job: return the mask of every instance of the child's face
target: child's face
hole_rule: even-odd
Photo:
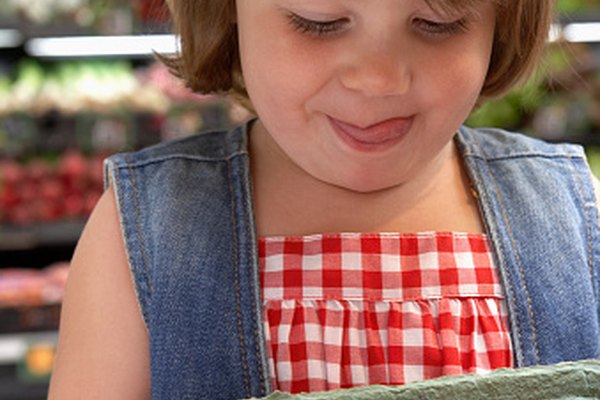
[[[456,12],[450,15],[436,13],[422,0],[236,0],[243,74],[250,97],[263,125],[291,161],[319,180],[361,192],[379,190],[400,184],[415,176],[447,149],[456,130],[466,118],[477,100],[488,69],[494,32],[495,9],[490,1],[482,1],[476,12]]]

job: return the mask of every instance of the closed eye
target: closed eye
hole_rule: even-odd
[[[440,22],[419,18],[415,19],[413,23],[418,30],[429,36],[441,36],[439,37],[450,36],[466,32],[468,30],[468,26],[466,18],[461,18],[461,19],[449,22]]]
[[[297,31],[301,33],[316,37],[324,37],[336,34],[344,30],[350,22],[348,18],[342,18],[329,21],[317,21],[308,19],[300,16],[294,13],[289,13],[288,18],[291,26]]]

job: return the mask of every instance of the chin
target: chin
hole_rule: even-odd
[[[396,187],[402,184],[402,182],[395,182],[383,181],[380,179],[374,179],[367,177],[346,177],[348,178],[333,180],[326,183],[336,186],[347,191],[363,194],[367,194],[382,191]]]

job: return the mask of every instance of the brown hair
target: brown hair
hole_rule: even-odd
[[[176,32],[181,38],[181,48],[179,54],[170,57],[158,56],[175,75],[183,79],[187,86],[196,92],[206,94],[211,93],[230,94],[247,101],[248,95],[244,87],[238,48],[237,30],[235,23],[235,0],[166,0],[172,15]],[[554,8],[554,0],[424,0],[430,5],[441,10],[467,9],[483,1],[494,1],[497,5],[497,22],[490,66],[481,94],[483,98],[497,97],[511,89],[514,85],[527,79],[534,70],[545,45],[552,20]]]

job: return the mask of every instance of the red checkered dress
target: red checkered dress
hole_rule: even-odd
[[[371,384],[400,384],[447,375],[484,372],[513,365],[510,337],[507,329],[505,304],[486,235],[430,232],[415,234],[382,233],[378,234],[350,233],[288,237],[269,237],[259,239],[259,250],[267,342],[274,389],[293,393],[321,391]]]

